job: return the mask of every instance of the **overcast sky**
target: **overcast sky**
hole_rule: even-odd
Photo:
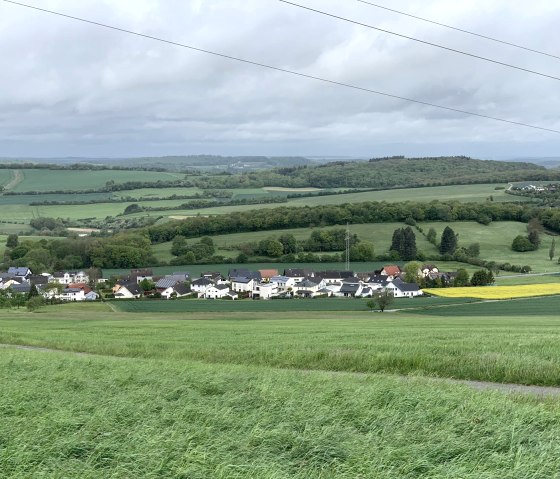
[[[399,154],[412,156],[462,154],[486,158],[528,156],[560,156],[560,134],[542,132],[449,112],[330,85],[207,55],[0,2],[0,156],[126,156],[194,154],[346,156],[365,157]],[[560,130],[560,82],[429,47],[270,0],[28,0],[29,4],[222,53],[380,91],[521,122]],[[560,55],[558,0],[466,0],[376,0],[387,6]],[[299,3],[384,28],[560,77],[560,61],[480,39],[374,8],[354,0],[293,0]]]

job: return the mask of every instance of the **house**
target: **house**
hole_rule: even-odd
[[[247,269],[239,269],[235,268],[228,271],[228,277],[231,281],[232,278],[249,278],[254,280],[257,282],[261,282],[263,278],[260,272],[256,271],[252,271]]]
[[[279,275],[279,271],[276,269],[262,269],[257,272],[261,275],[262,281],[270,281],[271,278]]]
[[[232,277],[231,280],[231,288],[234,292],[243,293],[252,293],[255,282],[254,278],[242,277]]]
[[[222,281],[223,277],[221,273],[217,272],[205,272],[201,273],[201,278],[204,278],[209,280],[213,282],[214,283],[218,283]]]
[[[145,280],[152,281],[153,281],[153,271],[150,269],[131,269],[130,276],[130,281],[134,281],[138,284]]]
[[[421,266],[421,274],[423,277],[427,277],[431,274],[435,274],[440,272],[437,266],[429,264],[426,264]]]
[[[284,274],[284,276],[290,277],[294,279],[296,283],[303,281],[305,278],[312,277],[314,276],[314,272],[312,270],[308,269],[297,269],[293,268],[295,269],[285,269]]]
[[[204,299],[223,299],[230,293],[230,289],[228,285],[213,285],[207,289],[204,295]]]
[[[307,278],[295,284],[295,294],[300,296],[307,297],[313,297],[318,295],[319,291],[327,286],[324,280],[319,278],[315,279],[311,278]]]
[[[278,295],[278,287],[276,283],[272,282],[262,282],[260,283],[256,283],[253,288],[252,295],[253,299],[260,299],[267,300]]]
[[[184,297],[192,294],[192,291],[188,284],[183,282],[176,282],[176,283],[162,291],[157,290],[161,293],[162,298],[167,299]]]
[[[31,285],[25,282],[21,284],[14,284],[10,286],[11,291],[15,294],[29,294],[29,293],[31,289]]]
[[[356,297],[361,296],[363,289],[362,283],[358,282],[344,282],[340,290],[337,295],[345,297]]]
[[[25,280],[27,280],[28,277],[32,275],[32,271],[29,268],[25,267],[9,267],[8,271],[8,275],[9,273],[15,277],[19,277]]]
[[[324,271],[322,272],[316,272],[313,277],[320,277],[325,281],[327,285],[334,283],[340,282],[347,278],[355,276],[352,271]]]
[[[191,283],[191,287],[192,291],[198,293],[199,297],[204,295],[206,293],[207,289],[214,285],[213,281],[205,277],[201,277],[201,278],[195,280]]]
[[[373,297],[374,293],[374,289],[368,286],[364,286],[360,294],[360,296],[364,298],[369,297],[369,298]]]
[[[389,277],[385,275],[377,274],[372,274],[367,282],[370,286],[380,286],[385,287],[389,281]]]
[[[93,291],[91,291],[85,294],[85,301],[94,301],[99,300],[99,294]]]
[[[417,283],[406,283],[399,278],[396,278],[387,284],[384,290],[391,294],[396,298],[409,297],[409,298],[423,295],[423,292],[420,288]]]
[[[270,278],[270,283],[276,284],[279,292],[285,292],[293,290],[296,283],[295,279],[291,277],[284,276],[278,275],[279,276],[274,276]]]
[[[59,299],[63,301],[85,301],[85,294],[84,289],[78,288],[73,288],[67,287],[62,290],[61,293],[55,296]]]
[[[142,297],[142,291],[137,282],[131,281],[119,281],[112,290],[116,299],[136,299]]]
[[[401,270],[399,266],[395,265],[387,265],[381,270],[380,274],[383,275],[391,277],[388,279],[393,279],[399,276],[401,272]]]
[[[61,271],[53,273],[52,278],[54,282],[61,284],[68,285],[72,283],[77,283],[84,284],[89,282],[89,278],[88,274],[83,271]]]
[[[51,275],[41,274],[43,275],[30,275],[29,280],[30,284],[37,286],[40,285],[44,285],[49,284],[53,278]]]

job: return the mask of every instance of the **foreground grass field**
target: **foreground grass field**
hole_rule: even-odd
[[[411,478],[522,478],[554,477],[560,464],[560,407],[557,402],[476,392],[463,387],[432,383],[428,380],[311,372],[282,371],[266,368],[138,359],[89,358],[24,351],[0,350],[0,439],[0,469],[4,478],[215,478],[220,479],[245,478]]]
[[[105,304],[48,307],[42,312],[0,311],[0,343],[33,345],[66,350],[53,352],[0,348],[0,476],[8,478],[252,478],[360,478],[501,478],[520,479],[556,477],[560,466],[560,403],[555,399],[479,391],[432,377],[473,379],[558,386],[560,379],[559,316],[442,317],[404,313],[385,315],[366,312],[325,312],[253,313],[248,321],[246,313],[125,314],[112,312]],[[551,302],[550,297],[530,301]],[[432,312],[456,308],[448,305]],[[74,355],[71,350],[94,354]]]

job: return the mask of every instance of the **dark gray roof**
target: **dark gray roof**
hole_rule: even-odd
[[[315,275],[316,276],[323,278],[334,279],[342,279],[354,276],[354,273],[351,271],[336,271],[332,270],[334,271],[328,271],[316,272]]]
[[[179,282],[174,278],[165,277],[157,281],[155,285],[157,289],[166,289],[174,286]]]
[[[15,293],[29,293],[31,289],[31,285],[27,283],[22,283],[24,284],[13,285],[11,286],[11,290]]]
[[[291,269],[286,269],[284,272],[284,276],[291,277],[301,277],[312,276],[314,272],[308,269],[300,269],[295,268]]]
[[[230,279],[233,282],[245,284],[247,284],[254,280],[254,278],[246,277],[234,277]]]
[[[9,267],[8,272],[13,274],[17,276],[25,276],[31,273],[31,270],[27,267]]]
[[[388,277],[387,275],[373,274],[370,277],[368,282],[370,283],[383,284],[387,282],[388,281]]]
[[[340,291],[342,293],[354,294],[358,292],[360,285],[358,284],[344,283]]]
[[[225,290],[229,290],[229,285],[215,285],[217,286],[213,286],[217,289],[221,291]]]
[[[121,282],[123,283],[119,283],[119,284],[127,289],[131,294],[136,295],[141,294],[142,290],[139,285],[135,282]]]
[[[191,288],[185,283],[177,283],[174,287],[175,292],[179,295],[185,295],[191,293]]]
[[[228,273],[228,277],[230,278],[234,278],[243,277],[250,278],[260,282],[262,280],[262,276],[260,272],[258,271],[253,271],[246,269],[230,269]]]
[[[209,280],[208,278],[202,277],[193,281],[192,284],[194,286],[206,286],[214,284],[213,281]]]
[[[415,292],[420,290],[418,284],[414,283],[406,283],[399,278],[398,278],[393,281],[394,285],[400,290],[404,292]]]
[[[306,279],[296,284],[296,287],[301,288],[310,288],[317,287],[317,285],[321,282],[316,282],[310,279]]]

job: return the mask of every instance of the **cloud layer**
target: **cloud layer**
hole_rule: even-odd
[[[486,157],[557,155],[560,135],[516,127],[321,83],[176,47],[0,2],[0,156],[125,156],[208,153],[228,155],[240,154],[353,156],[463,154]],[[80,0],[28,0],[33,5],[218,52],[355,85],[456,108],[560,130],[560,82],[524,73],[440,50],[330,18],[272,0]],[[499,0],[467,0],[459,2],[398,0],[387,6],[560,55],[556,40],[560,12],[552,0],[536,0],[530,3]],[[384,11],[353,0],[301,0],[301,4],[388,29],[560,77],[560,61],[490,42]]]

